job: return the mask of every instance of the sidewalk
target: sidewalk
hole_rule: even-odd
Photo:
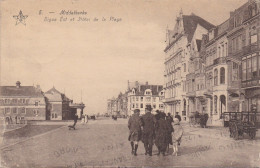
[[[191,127],[192,132],[189,132],[190,134],[199,135],[210,138],[218,139],[235,142],[235,141],[239,141],[243,140],[246,143],[252,145],[256,145],[260,146],[260,130],[256,131],[256,135],[255,139],[252,140],[248,135],[249,134],[244,133],[244,138],[243,136],[239,137],[239,140],[235,140],[232,138],[230,136],[229,128],[227,127],[216,126],[212,126],[207,128],[203,128],[197,127],[198,128]]]

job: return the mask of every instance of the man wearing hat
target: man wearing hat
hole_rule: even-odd
[[[143,141],[145,149],[145,155],[150,154],[148,155],[152,156],[152,151],[154,135],[155,127],[156,120],[153,114],[151,114],[151,110],[152,111],[151,105],[146,105],[145,112],[146,113],[142,116],[143,126]]]
[[[136,156],[137,154],[138,142],[141,138],[141,132],[142,134],[141,129],[142,123],[141,119],[139,115],[140,115],[140,110],[135,108],[134,113],[129,119],[128,123],[128,127],[130,131],[130,132],[128,140],[130,141],[132,149],[132,152],[131,153]]]

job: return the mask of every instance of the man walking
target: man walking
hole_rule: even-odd
[[[151,114],[152,109],[151,106],[152,105],[147,105],[145,109],[145,112],[146,114],[142,116],[143,126],[143,141],[145,149],[145,155],[149,154],[149,156],[152,156],[152,151],[154,136],[155,126],[156,120],[153,114]]]
[[[130,141],[132,149],[132,152],[131,153],[136,156],[137,155],[138,143],[138,142],[141,138],[141,128],[142,124],[141,119],[139,115],[140,115],[140,110],[135,108],[134,113],[130,118],[128,122],[128,127],[130,131],[130,132],[128,140]]]

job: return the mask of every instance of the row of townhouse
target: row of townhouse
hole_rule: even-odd
[[[133,83],[128,82],[128,88],[126,92],[123,94],[121,92],[117,98],[113,98],[108,100],[107,109],[107,113],[111,115],[113,114],[117,114],[129,116],[133,114],[134,109],[139,109],[141,115],[145,113],[145,108],[147,105],[151,105],[153,109],[152,112],[154,112],[157,110],[164,111],[164,106],[162,101],[164,98],[164,90],[162,85],[151,85],[146,82],[145,84],[141,84],[137,81]]]
[[[234,11],[230,12],[230,17],[221,24],[216,26],[193,14],[189,15],[182,15],[182,11],[177,19],[174,30],[168,30],[168,34],[167,46],[165,50],[165,100],[164,100],[166,111],[172,113],[181,112],[182,117],[187,120],[190,113],[196,111],[210,114],[209,122],[215,125],[220,125],[222,122],[222,115],[224,112],[237,111],[237,112],[254,110],[260,112],[260,30],[260,1],[250,0]]]
[[[72,119],[77,112],[79,117],[81,115],[85,106],[83,103],[78,104],[74,103],[71,99],[67,98],[65,94],[61,93],[53,87],[53,88],[48,91],[44,93],[41,89],[39,85],[35,86],[21,86],[21,82],[17,81],[15,86],[0,86],[0,115],[1,119],[7,123],[18,123],[22,121],[35,120],[67,120]]]

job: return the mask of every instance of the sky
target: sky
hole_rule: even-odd
[[[142,0],[99,0],[95,1],[91,0],[25,0],[21,1],[17,0],[1,0],[0,5],[1,16],[0,23],[0,61],[0,85],[5,86],[12,86],[19,80],[22,86],[40,85],[41,89],[45,92],[54,87],[59,91],[64,93],[75,102],[83,102],[86,106],[85,111],[90,114],[106,112],[107,103],[107,99],[118,96],[119,92],[124,92],[127,88],[127,80],[132,81],[149,82],[149,84],[163,84],[164,80],[163,76],[164,68],[164,53],[166,34],[166,28],[173,29],[176,18],[181,9],[186,16],[193,13],[216,25],[220,24],[228,19],[230,11],[234,10],[243,4],[248,0]],[[68,10],[81,12],[84,11],[85,15],[68,15],[60,14],[62,10],[68,11]],[[17,20],[14,16],[18,16],[20,9],[26,18],[17,24]],[[115,19],[110,20],[111,16]],[[95,18],[99,20],[94,21]],[[102,21],[103,18],[107,20]]]

